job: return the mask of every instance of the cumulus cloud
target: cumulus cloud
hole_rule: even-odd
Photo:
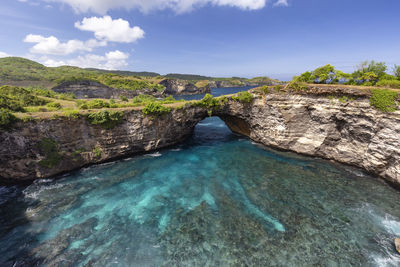
[[[0,58],[9,57],[10,55],[4,52],[1,52],[0,50]]]
[[[42,58],[42,62],[47,66],[51,67],[55,67],[65,65],[76,66],[84,68],[97,68],[110,70],[114,70],[119,69],[128,65],[126,60],[130,57],[128,53],[124,53],[118,50],[117,50],[106,53],[105,55],[86,54],[86,55],[79,56],[75,58],[63,61],[63,60],[58,61],[53,59],[47,58]]]
[[[104,41],[100,41],[93,39],[91,39],[85,42],[78,40],[70,40],[64,43],[60,42],[55,36],[46,37],[39,35],[30,34],[25,37],[24,42],[29,43],[36,43],[30,50],[30,52],[36,54],[59,55],[66,55],[74,53],[80,51],[85,51],[90,52],[95,47],[105,46],[108,44]]]
[[[182,13],[193,10],[196,7],[200,7],[209,4],[215,6],[229,6],[239,8],[245,10],[255,10],[263,8],[269,0],[84,0],[86,1],[78,0],[44,0],[48,2],[58,2],[70,5],[75,11],[80,13],[93,12],[100,14],[105,14],[112,9],[138,9],[143,12],[146,13],[153,10],[171,9],[178,13]]]
[[[128,21],[121,19],[122,18],[113,20],[110,16],[106,16],[102,17],[97,17],[85,18],[80,22],[75,22],[75,27],[81,30],[93,32],[96,38],[100,40],[115,42],[128,43],[136,42],[139,39],[143,38],[145,33],[140,27],[135,26],[131,27]]]
[[[289,4],[288,5],[288,0],[279,0],[275,2],[274,6],[288,6]]]

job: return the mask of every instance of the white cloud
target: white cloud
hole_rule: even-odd
[[[59,61],[51,59],[48,59],[44,61],[43,64],[49,67],[56,67],[65,65],[67,64],[63,61]]]
[[[4,52],[1,52],[0,50],[0,58],[9,57],[10,57],[10,55]]]
[[[215,6],[229,6],[239,8],[245,10],[255,10],[263,8],[269,0],[84,0],[43,0],[49,2],[58,2],[70,5],[75,11],[80,13],[93,12],[100,14],[105,14],[112,9],[138,9],[145,13],[154,10],[172,9],[177,13],[181,13],[190,11],[196,7],[200,7],[209,4]]]
[[[78,40],[70,40],[65,43],[60,42],[55,36],[46,37],[39,35],[30,34],[25,37],[24,42],[29,43],[36,43],[30,50],[30,52],[36,54],[59,55],[66,55],[74,53],[80,51],[86,51],[90,52],[94,47],[105,46],[108,44],[104,41],[99,41],[92,39],[85,42]]]
[[[274,6],[289,6],[288,1],[289,0],[277,0],[277,2],[275,2]]]
[[[51,67],[55,67],[65,65],[76,66],[84,68],[97,68],[110,70],[114,70],[119,69],[128,65],[129,64],[125,61],[129,58],[129,54],[117,50],[106,53],[103,57],[102,55],[88,54],[64,61],[62,60],[59,61],[45,57],[40,60],[45,65]]]
[[[75,22],[75,27],[81,30],[94,32],[96,39],[114,42],[131,43],[136,41],[144,37],[144,31],[139,27],[135,26],[131,28],[129,22],[120,18],[114,20],[109,16],[102,17],[97,17],[85,18],[80,22]]]

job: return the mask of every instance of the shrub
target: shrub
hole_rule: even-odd
[[[218,100],[221,105],[225,105],[228,101],[228,98],[226,96],[222,96],[218,98]]]
[[[377,85],[375,86],[384,87],[395,88],[400,89],[400,80],[381,80],[375,84]]]
[[[31,106],[39,106],[44,105],[50,101],[45,100],[34,95],[29,91],[21,87],[9,86],[0,86],[0,108],[8,109],[12,111],[19,112],[24,112],[24,107]]]
[[[159,103],[155,102],[151,102],[151,103],[146,104],[142,111],[144,115],[150,115],[161,116],[166,114],[170,112],[172,109],[168,107],[165,107]]]
[[[233,100],[243,103],[250,103],[253,99],[254,98],[252,94],[246,91],[242,92],[239,92],[237,96],[232,97]]]
[[[394,112],[396,109],[396,101],[398,97],[398,93],[387,89],[372,89],[371,92],[372,92],[372,96],[370,99],[370,105],[383,112]]]
[[[81,101],[78,104],[80,109],[94,109],[109,108],[110,106],[111,105],[107,102],[103,100],[99,99],[93,99],[95,100],[85,101],[87,102]]]
[[[295,91],[306,91],[308,89],[307,84],[303,82],[293,81],[288,84],[288,86],[289,88]]]
[[[57,144],[55,141],[49,138],[42,138],[41,142],[40,142],[39,146],[43,153],[45,154],[46,158],[40,161],[39,164],[40,166],[45,167],[50,169],[53,168],[58,165],[62,158],[58,151]]]
[[[71,119],[75,119],[79,118],[80,114],[78,110],[67,110],[69,111],[65,111],[63,114],[66,118]]]
[[[12,113],[10,110],[2,108],[0,108],[0,128],[6,129],[10,127],[17,119]]]
[[[219,109],[221,105],[220,101],[216,98],[215,98],[210,94],[206,94],[203,98],[203,99],[196,102],[191,105],[194,106],[198,106],[207,109],[208,115],[211,116],[213,112]]]
[[[99,147],[95,147],[92,152],[93,152],[94,157],[96,158],[100,158],[102,153],[102,149]]]
[[[61,104],[57,102],[51,102],[47,104],[46,103],[46,107],[50,108],[55,109],[57,110],[62,108]]]
[[[120,96],[120,100],[124,102],[128,102],[128,98],[126,96],[122,95]]]
[[[154,96],[150,95],[140,94],[142,95],[139,95],[133,98],[132,101],[135,104],[151,102],[156,101],[156,98]]]
[[[263,87],[259,87],[257,90],[258,92],[265,95],[270,93],[270,88],[267,86],[261,86]]]
[[[347,96],[342,96],[337,99],[342,103],[347,103],[348,101],[352,101],[355,99]]]
[[[169,96],[165,98],[160,101],[164,104],[169,104],[177,102],[176,98],[175,100],[173,96]]]
[[[123,112],[119,111],[114,111],[102,110],[100,111],[95,113],[91,113],[87,115],[87,118],[90,123],[94,125],[100,125],[106,129],[110,129],[113,128],[120,123],[123,117]]]

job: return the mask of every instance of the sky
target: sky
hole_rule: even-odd
[[[76,66],[137,71],[150,71],[163,74],[172,73],[185,73],[224,77],[238,76],[245,77],[268,76],[288,81],[292,76],[329,63],[344,71],[352,72],[359,63],[365,60],[385,61],[390,68],[395,64],[400,65],[400,0],[83,0],[2,0],[0,8],[0,57],[11,56],[25,57],[49,66],[72,65]]]

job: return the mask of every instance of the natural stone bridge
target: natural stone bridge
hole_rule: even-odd
[[[307,94],[269,94],[265,96],[258,95],[251,104],[243,104],[230,99],[215,115],[220,117],[232,131],[248,136],[253,140],[268,146],[312,156],[316,156],[359,167],[369,172],[380,176],[395,185],[400,185],[400,112],[390,113],[382,113],[370,106],[367,92],[336,89],[329,93],[350,94],[357,99],[343,103],[327,96],[326,91],[315,88]],[[115,159],[133,154],[167,147],[181,142],[191,134],[196,124],[207,116],[207,111],[200,107],[187,106],[181,109],[175,109],[171,113],[159,118],[151,118],[143,115],[140,110],[127,110],[122,122],[112,129],[108,130],[96,125],[91,125],[85,118],[71,119],[49,119],[18,124],[11,132],[0,131],[0,177],[3,181],[14,182],[48,177],[70,171],[87,165]],[[54,160],[52,166],[43,166],[42,161],[47,159]],[[43,147],[43,141],[51,144]]]

